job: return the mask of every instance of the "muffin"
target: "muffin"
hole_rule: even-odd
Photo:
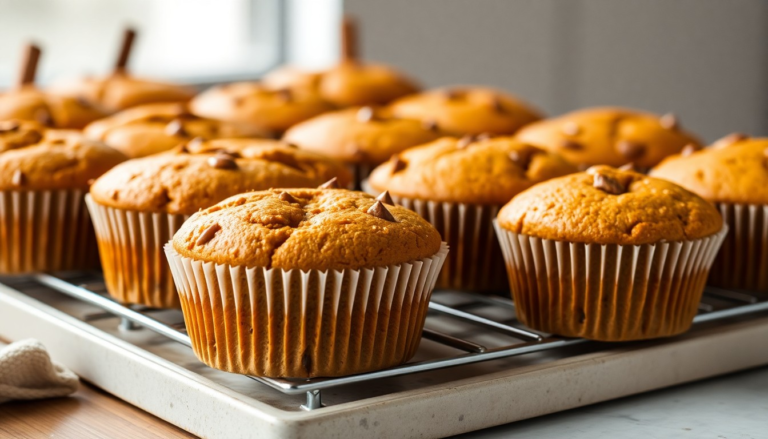
[[[689,328],[696,313],[710,267],[727,231],[717,210],[705,200],[672,183],[631,171],[624,171],[597,165],[585,172],[554,179],[534,186],[518,195],[498,213],[497,230],[507,265],[509,278],[519,320],[533,329],[569,337],[580,337],[604,341],[625,341],[671,336],[684,332]]]
[[[495,89],[475,86],[464,86],[436,89],[405,97],[392,103],[390,108],[393,115],[400,118],[415,119],[430,124],[435,123],[445,132],[460,136],[465,134],[476,135],[484,134],[499,135],[513,134],[522,127],[541,118],[540,113],[529,105],[510,95]]]
[[[158,308],[179,308],[179,302],[162,248],[190,215],[236,194],[248,191],[284,187],[312,187],[337,176],[339,184],[347,184],[351,177],[343,165],[325,157],[292,148],[275,141],[234,139],[222,139],[214,141],[196,142],[188,147],[183,146],[174,151],[128,161],[116,167],[97,180],[91,188],[88,205],[94,221],[107,289],[113,297],[124,303],[136,303]]]
[[[429,126],[414,120],[393,118],[385,109],[374,107],[359,107],[324,114],[301,123],[289,129],[283,137],[284,141],[298,146],[303,149],[324,154],[346,163],[352,170],[357,184],[367,177],[374,167],[386,161],[393,155],[410,147],[430,142],[438,138],[440,134],[436,125]]]
[[[282,133],[293,125],[333,109],[332,105],[323,99],[313,87],[297,86],[286,88],[273,88],[259,82],[241,82],[216,86],[205,91],[190,102],[190,110],[198,116],[238,123],[248,124],[273,133]]]
[[[715,204],[731,231],[727,236],[710,272],[709,284],[725,288],[745,289],[768,293],[768,169],[768,138],[752,138],[739,134],[733,134],[716,142],[712,147],[697,151],[689,148],[679,155],[668,158],[650,172],[652,176],[670,181],[680,185]]]
[[[667,156],[678,153],[690,144],[692,148],[701,148],[700,142],[696,137],[682,129],[678,118],[672,114],[659,115],[625,108],[602,107],[584,109],[528,125],[517,133],[517,137],[522,141],[560,154],[568,160],[584,169],[594,165],[607,165],[616,167],[631,163],[641,170],[646,170],[656,165]]]
[[[416,211],[436,227],[452,250],[438,281],[438,287],[483,292],[508,291],[502,255],[494,234],[492,223],[500,207],[520,192],[541,181],[575,172],[576,168],[557,155],[519,142],[509,137],[478,140],[470,137],[460,139],[443,138],[429,144],[412,148],[394,156],[391,160],[375,169],[367,182],[367,188],[374,193],[388,192],[394,202]]]
[[[258,376],[300,378],[348,375],[391,367],[404,363],[413,356],[419,344],[431,292],[447,251],[436,229],[413,212],[402,207],[384,204],[367,194],[340,189],[284,189],[240,194],[193,215],[174,236],[166,251],[180,296],[188,332],[196,354],[207,365],[230,372]]]
[[[138,158],[169,150],[194,138],[204,139],[261,137],[268,133],[251,126],[197,117],[188,112],[185,104],[148,104],[129,109],[90,124],[83,130],[86,137],[102,141],[109,146],[122,152],[130,158]]]
[[[70,132],[59,132],[48,130],[38,123],[12,120],[0,122],[0,274],[22,274],[42,271],[46,272],[97,268],[98,260],[91,222],[83,200],[91,181],[125,159],[123,155],[100,143],[86,140]]]

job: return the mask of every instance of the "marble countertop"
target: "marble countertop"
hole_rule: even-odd
[[[768,367],[761,368],[612,401],[475,432],[457,437],[470,439],[513,438],[517,439],[534,438],[594,439],[645,439],[649,438],[660,439],[759,439],[768,438]],[[759,348],[768,349],[768,344]]]

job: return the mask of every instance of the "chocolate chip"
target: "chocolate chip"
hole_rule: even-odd
[[[183,123],[180,119],[175,119],[166,125],[164,132],[168,135],[171,136],[187,136],[188,134],[184,128]]]
[[[574,151],[578,151],[583,149],[583,145],[581,143],[570,140],[563,140],[560,144],[561,148],[568,150]]]
[[[475,141],[475,137],[471,135],[466,135],[457,141],[457,148],[460,149],[464,149],[466,148]]]
[[[691,155],[697,151],[699,149],[693,144],[686,144],[680,153],[681,156],[686,157]]]
[[[340,186],[336,177],[334,177],[325,183],[319,186],[318,189],[338,189],[341,187]]]
[[[383,203],[391,205],[395,205],[395,203],[392,199],[390,195],[388,190],[387,190],[382,193],[376,197],[376,200],[380,201]]]
[[[384,205],[382,202],[377,200],[366,212],[371,215],[380,219],[383,219],[390,222],[396,222],[395,218],[391,213]]]
[[[643,143],[627,140],[623,140],[617,143],[617,147],[618,151],[625,157],[631,160],[637,159],[644,155],[646,147]]]
[[[726,147],[747,139],[750,137],[745,134],[737,132],[730,134],[715,142],[719,147]]]
[[[602,190],[607,193],[615,195],[619,195],[625,193],[626,189],[619,181],[614,178],[600,173],[594,174],[593,183],[594,187]]]
[[[15,121],[11,120],[13,121],[8,121],[0,122],[0,133],[5,132],[12,132],[17,131],[20,127],[21,126],[19,122]]]
[[[399,156],[395,155],[389,160],[393,163],[392,172],[393,174],[399,172],[403,170],[407,167],[407,162],[403,160],[399,157]]]
[[[199,237],[197,241],[196,240],[196,245],[203,245],[207,243],[213,239],[218,231],[221,230],[221,226],[217,223],[214,224],[205,229]]]
[[[436,121],[432,120],[427,120],[429,121],[423,121],[422,123],[422,127],[426,130],[432,131],[435,132],[439,130],[439,127]]]
[[[677,117],[672,113],[667,113],[660,117],[659,122],[662,127],[669,130],[677,130],[679,127],[679,121]]]
[[[375,111],[372,107],[367,106],[361,108],[357,111],[356,116],[357,121],[363,123],[367,123],[376,120],[376,116]]]
[[[298,200],[289,193],[284,191],[279,195],[280,200],[290,203],[298,203]]]
[[[291,90],[286,88],[285,89],[281,89],[275,90],[275,94],[282,100],[287,103],[287,102],[291,102],[293,99],[293,94]]]
[[[36,121],[44,125],[49,126],[53,126],[54,122],[50,113],[47,109],[40,108],[36,111],[34,116]]]
[[[639,168],[637,166],[634,162],[630,162],[624,165],[623,165],[618,168],[619,170],[626,171],[639,172]]]
[[[87,182],[88,185],[90,186],[94,184],[95,180],[96,179],[88,179]]]
[[[519,150],[513,150],[508,153],[508,157],[516,164],[521,168],[526,171],[529,169],[530,163],[535,152],[535,149],[521,149]]]
[[[581,129],[580,125],[575,122],[571,121],[564,123],[561,129],[562,133],[568,136],[575,136],[581,133]]]
[[[238,168],[237,163],[231,155],[221,153],[217,153],[216,155],[208,158],[208,164],[212,167],[218,169],[222,169],[233,170]]]
[[[12,176],[12,178],[11,182],[13,186],[19,187],[23,186],[26,182],[26,177],[24,173],[20,170],[15,170]]]
[[[492,107],[495,112],[501,114],[506,114],[507,112],[502,100],[498,97],[493,97],[491,104]]]

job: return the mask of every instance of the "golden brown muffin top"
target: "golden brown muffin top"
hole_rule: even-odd
[[[605,107],[583,109],[557,117],[537,122],[527,126],[518,132],[516,136],[522,141],[559,153],[571,162],[584,167],[602,164],[613,166],[621,166],[631,162],[642,168],[648,168],[654,166],[667,156],[680,152],[686,145],[690,144],[697,148],[701,146],[697,138],[681,128],[678,119],[672,114],[661,116],[651,113],[622,108]]]
[[[435,123],[444,131],[456,135],[473,134],[477,135],[485,133],[497,135],[512,134],[522,127],[541,118],[539,112],[516,97],[495,89],[475,86],[458,86],[432,90],[402,98],[391,104],[392,113],[397,117],[421,120],[426,123]]]
[[[385,109],[374,107],[357,107],[320,115],[296,125],[288,130],[283,137],[284,141],[295,144],[304,149],[322,153],[346,162],[374,164],[379,164],[389,159],[392,155],[408,148],[435,140],[440,136],[436,126],[428,126],[416,120],[392,118]]]
[[[414,212],[399,206],[385,205],[367,194],[340,189],[289,189],[264,191],[237,195],[192,216],[173,237],[173,247],[180,255],[202,261],[242,266],[308,270],[332,270],[374,268],[409,262],[433,256],[440,250],[441,238],[436,229]]]
[[[162,103],[137,106],[89,124],[84,131],[86,137],[103,141],[109,146],[122,152],[130,158],[142,157],[171,149],[176,146],[197,137],[204,139],[225,138],[260,137],[268,134],[252,126],[197,117],[189,112],[185,104]]]
[[[735,133],[716,142],[711,147],[698,151],[689,149],[680,154],[668,158],[651,171],[650,175],[676,183],[712,202],[748,204],[768,204],[768,138],[750,138]]]
[[[128,161],[116,167],[97,180],[90,189],[93,200],[100,204],[115,208],[148,212],[164,212],[176,214],[191,214],[202,208],[208,207],[232,195],[249,191],[285,187],[314,187],[334,177],[338,178],[340,184],[348,184],[351,179],[349,172],[344,166],[326,157],[289,147],[276,141],[237,139],[224,139],[205,142],[195,142],[174,151]]]
[[[139,105],[155,103],[179,103],[188,102],[195,94],[195,88],[166,82],[138,78],[125,73],[114,73],[114,74],[102,77],[85,77],[71,81],[65,81],[54,85],[50,88],[51,92],[65,96],[78,97],[109,112],[116,112]]]
[[[45,93],[33,86],[29,85],[0,94],[0,120],[9,120],[13,119],[35,121],[49,127],[69,129],[81,129],[89,123],[105,116],[106,112],[84,100],[74,97],[61,96]]]
[[[39,123],[11,120],[0,122],[0,190],[15,190],[19,191],[32,190],[87,189],[91,181],[126,159],[123,155],[101,143],[84,139],[76,132],[46,129]]]
[[[291,126],[322,113],[332,110],[333,106],[324,100],[314,88],[303,86],[299,86],[288,88],[272,88],[257,82],[239,82],[210,88],[191,101],[190,108],[193,113],[203,117],[241,123],[251,124],[268,131],[283,132]]]
[[[516,196],[499,212],[498,221],[500,226],[510,231],[544,239],[572,242],[603,244],[636,245],[649,244],[664,241],[679,241],[699,239],[716,233],[722,229],[722,219],[715,207],[698,196],[672,183],[631,171],[624,171],[605,166],[595,166],[584,172],[566,176],[538,184]]]
[[[308,71],[292,66],[285,66],[277,69],[265,76],[263,81],[265,85],[275,88],[309,87],[317,90],[323,99],[339,107],[383,105],[401,97],[417,92],[419,88],[414,82],[403,74],[388,66],[380,64],[364,63],[357,61],[345,61],[325,71]]]
[[[356,62],[344,62],[325,72],[320,82],[320,90],[322,97],[336,105],[344,107],[351,106],[378,105],[386,104],[398,98],[418,92],[419,88],[415,83],[396,70],[381,64],[372,64]]]
[[[575,167],[555,154],[520,142],[511,137],[501,137],[478,140],[469,136],[461,139],[443,138],[428,144],[408,149],[375,169],[369,178],[370,187],[378,191],[390,190],[391,195],[420,199],[461,203],[502,205],[514,196],[535,183],[577,171]]]

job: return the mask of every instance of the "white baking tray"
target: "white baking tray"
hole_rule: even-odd
[[[87,381],[167,421],[204,438],[341,437],[369,438],[444,437],[748,368],[768,364],[768,315],[763,314],[700,325],[686,335],[660,341],[616,345],[591,343],[558,350],[339,387],[322,391],[326,407],[311,411],[302,411],[303,396],[288,396],[248,378],[213,370],[200,363],[188,348],[145,330],[120,330],[117,317],[85,322],[85,317],[100,310],[43,287],[12,279],[8,286],[0,284],[0,335],[11,340],[36,338],[44,342],[55,359],[67,365]],[[417,360],[456,354],[450,348],[424,340]],[[475,334],[487,345],[501,343],[494,334]],[[169,322],[181,321],[181,314],[170,310],[159,317]]]

